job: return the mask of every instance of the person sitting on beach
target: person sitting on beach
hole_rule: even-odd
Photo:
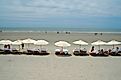
[[[10,49],[10,44],[8,44],[8,49]]]
[[[112,54],[112,50],[110,49],[108,49],[108,54]]]
[[[60,54],[61,54],[65,53],[63,52],[63,48],[60,49]]]
[[[119,47],[116,47],[116,52],[115,50],[116,54],[118,54],[119,50]]]
[[[94,48],[94,47],[93,45],[89,53],[98,53]]]
[[[76,51],[80,51],[80,49],[79,48],[75,48],[73,51],[73,52]]]
[[[63,49],[63,52],[66,56],[68,54],[68,50],[67,49]]]
[[[4,49],[7,48],[7,45],[4,45]]]
[[[102,48],[99,53],[100,54],[104,54],[104,50]]]
[[[87,51],[85,47],[82,51]]]
[[[119,48],[118,53],[121,53],[121,48]]]
[[[115,52],[116,50],[114,47],[111,51],[111,52]]]
[[[92,53],[94,50],[94,46],[92,46],[91,51]]]
[[[111,52],[116,55],[116,53],[117,55],[119,51],[119,47],[115,47],[117,48],[113,48]]]

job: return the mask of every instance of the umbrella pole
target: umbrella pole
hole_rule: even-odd
[[[63,51],[63,47],[61,47],[62,49],[62,53]]]
[[[2,47],[0,43],[0,45],[0,50]]]
[[[80,51],[81,49],[81,44],[80,46]]]
[[[29,48],[29,43],[28,45],[28,50]]]
[[[19,46],[19,52],[20,50],[20,44]]]
[[[100,44],[99,46],[99,51],[100,49]]]
[[[42,45],[40,45],[40,49],[42,50]]]
[[[114,50],[114,46],[113,44],[113,48]]]

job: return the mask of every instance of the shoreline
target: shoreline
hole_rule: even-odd
[[[4,31],[0,32],[0,33],[5,32],[24,32],[29,33],[27,32],[33,33],[31,32],[36,33],[42,33],[40,32],[44,33],[46,32],[53,33],[57,33],[58,32],[63,33],[67,32],[74,33],[121,33],[121,32],[113,32],[103,31],[105,32],[101,31],[88,31],[90,32],[86,31]]]

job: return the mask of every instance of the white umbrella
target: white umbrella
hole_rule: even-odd
[[[91,43],[91,45],[95,45],[99,46],[99,50],[100,49],[100,45],[106,45],[107,43],[101,40],[97,40],[96,42]]]
[[[29,38],[24,40],[21,42],[28,44],[35,43],[35,40]]]
[[[81,48],[81,45],[88,45],[88,43],[84,41],[80,40],[76,41],[75,41],[72,43],[79,45],[80,45]]]
[[[21,45],[22,44],[22,40],[19,40],[12,42],[12,45]]]
[[[8,40],[1,40],[0,43],[2,45],[7,45],[10,44],[8,45],[12,44],[12,41]]]
[[[28,44],[28,48],[30,43],[31,44],[32,44],[36,42],[35,40],[29,38],[22,41],[22,42],[26,44]]]
[[[65,41],[59,41],[55,43],[56,46],[63,47],[67,47],[72,45]]]
[[[43,45],[41,46],[45,45],[50,44],[45,40],[37,40],[37,41],[33,43],[36,45]]]
[[[72,45],[65,41],[59,41],[54,44],[57,46],[62,47],[62,51],[63,49],[63,47],[67,47]]]
[[[12,41],[8,40],[2,40],[1,39],[0,44],[4,44],[2,45],[7,44],[12,44]]]
[[[84,41],[80,40],[76,41],[75,41],[72,43],[79,45],[88,45],[88,43]]]
[[[33,44],[37,45],[41,45],[39,46],[41,47],[45,45],[49,44],[48,41],[44,40],[38,40]]]
[[[17,40],[13,42],[12,41],[12,45],[18,45],[19,47],[19,51],[20,49],[20,45],[22,44],[22,40]]]
[[[121,44],[121,42],[114,40],[112,40],[108,42],[107,45],[113,45],[113,49],[114,47],[114,45],[118,45]]]

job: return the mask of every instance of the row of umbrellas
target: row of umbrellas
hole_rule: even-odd
[[[13,42],[9,40],[2,40],[1,39],[0,44],[8,44],[17,45],[21,45],[22,43],[29,44],[33,43],[33,44],[37,45],[41,45],[41,46],[49,44],[49,42],[45,40],[37,40],[37,41],[29,38],[28,39],[22,40],[18,40]],[[100,48],[100,45],[113,45],[113,49],[115,44],[116,45],[121,44],[121,42],[114,40],[111,41],[107,43],[101,40],[97,40],[96,42],[92,42],[91,45],[98,45]],[[63,47],[67,47],[72,45],[65,41],[59,41],[55,43],[56,46]],[[81,46],[82,45],[88,45],[88,43],[82,40],[77,40],[79,41],[74,41],[73,43]]]
[[[112,46],[117,45],[121,44],[121,42],[114,40],[107,42],[107,43],[101,40],[97,40],[97,41],[91,43],[91,45],[98,45],[96,46],[105,45],[114,45]],[[60,46],[70,46],[70,44],[64,41],[60,41],[54,44],[57,46],[59,45]],[[88,43],[82,40],[77,40],[79,41],[74,41],[73,43],[81,46],[82,45],[88,45]]]
[[[1,39],[0,44],[4,44],[2,45],[6,44],[19,45],[23,44],[21,43],[29,44],[34,43],[32,44],[39,45],[45,45],[50,44],[45,40],[37,40],[37,41],[29,38],[28,39],[22,40],[18,40],[13,42],[9,40],[2,40]]]

